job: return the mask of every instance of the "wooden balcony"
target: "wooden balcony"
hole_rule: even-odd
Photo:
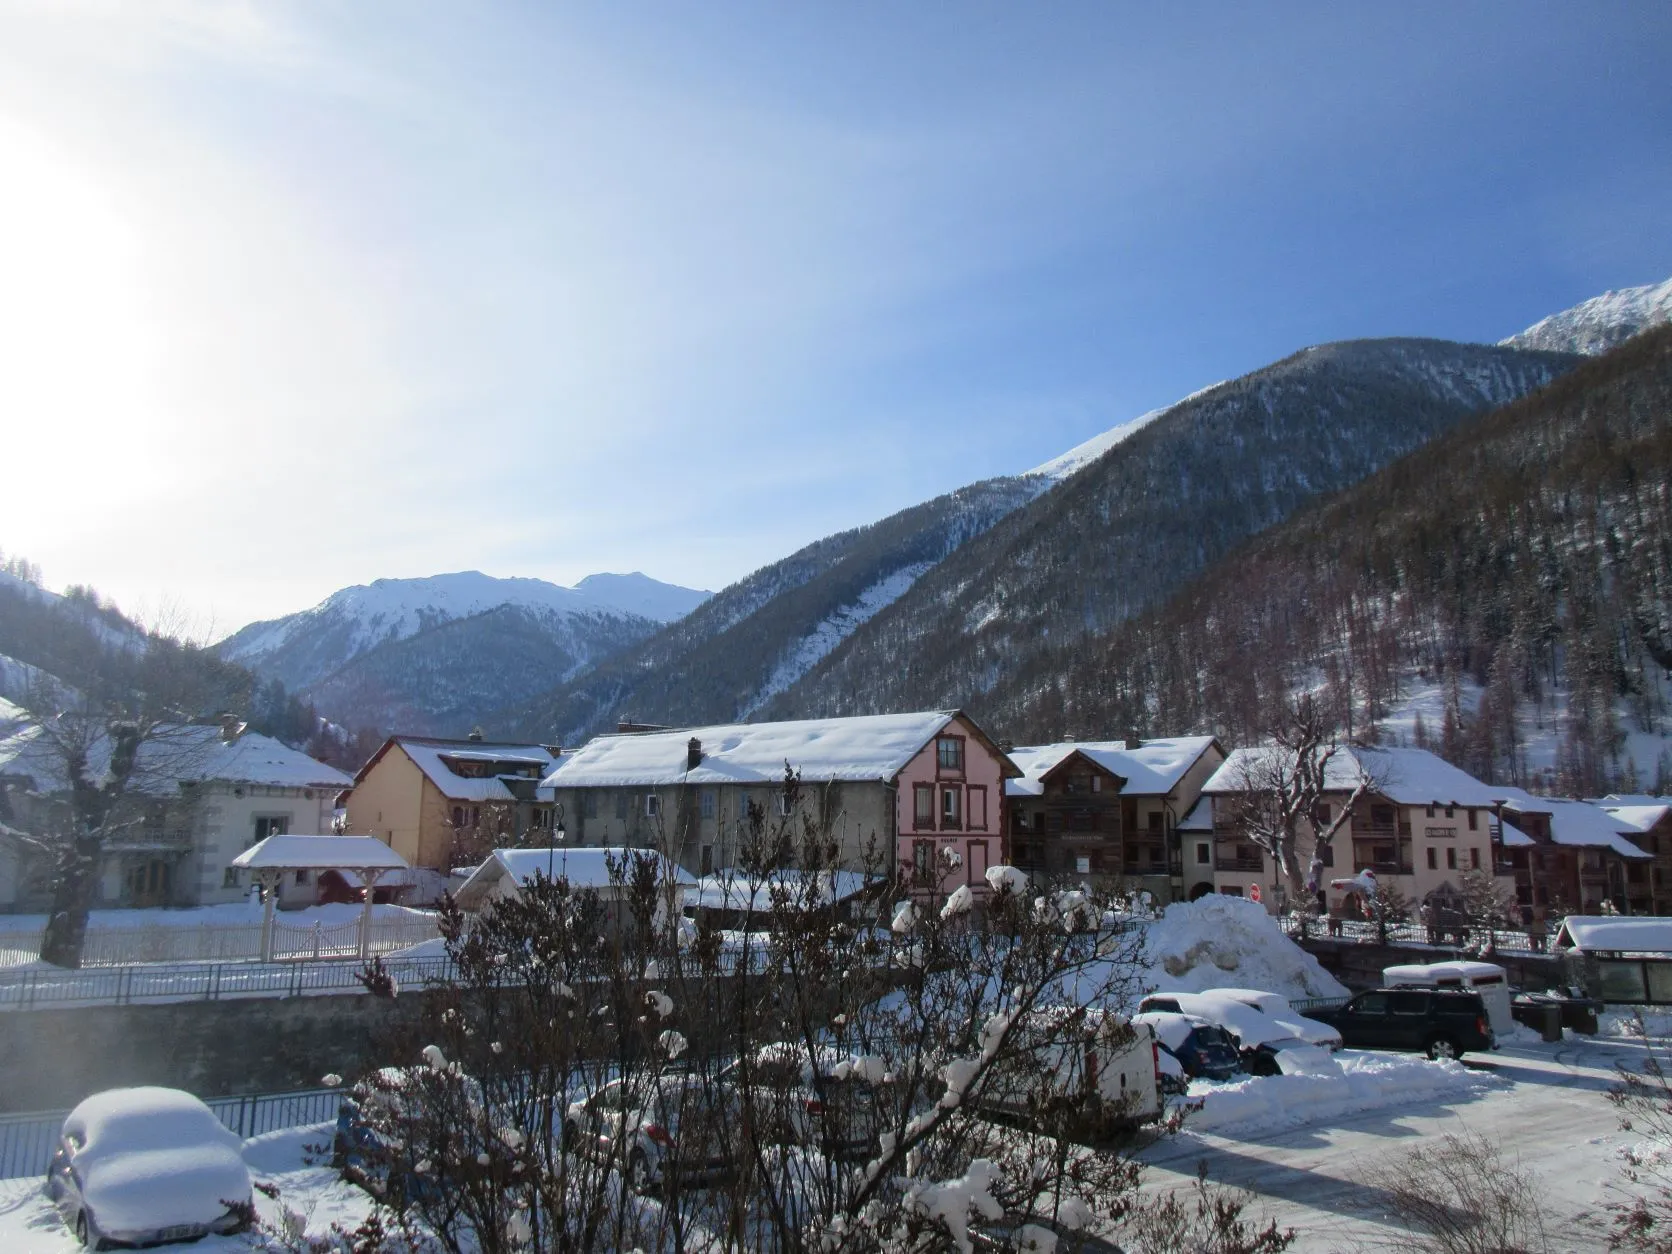
[[[1240,857],[1232,855],[1219,855],[1215,857],[1214,866],[1215,871],[1240,872],[1260,872],[1263,868],[1263,857]]]

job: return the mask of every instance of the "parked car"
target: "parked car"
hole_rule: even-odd
[[[112,1242],[139,1245],[195,1240],[209,1234],[242,1231],[253,1218],[251,1177],[242,1157],[242,1143],[204,1103],[189,1093],[158,1086],[108,1090],[83,1100],[65,1119],[44,1188],[79,1241],[91,1249],[102,1249]]]
[[[642,1193],[721,1178],[732,1173],[738,1159],[731,1133],[736,1121],[737,1103],[734,1091],[723,1085],[706,1083],[698,1076],[674,1075],[636,1082],[612,1081],[587,1098],[569,1104],[564,1120],[564,1146],[572,1152],[593,1155],[620,1165],[635,1192]]]
[[[361,1083],[339,1105],[332,1145],[332,1165],[342,1171],[344,1177],[397,1209],[412,1201],[441,1197],[449,1185],[435,1167],[420,1173],[416,1167],[429,1155],[412,1135],[422,1129],[410,1126],[413,1102],[420,1094],[437,1121],[451,1123],[451,1112],[484,1104],[481,1086],[474,1078],[427,1068],[383,1068]]]
[[[1401,987],[1361,993],[1340,1007],[1307,1012],[1307,1016],[1337,1028],[1349,1047],[1427,1052],[1430,1058],[1458,1058],[1467,1053],[1498,1048],[1483,1000],[1478,993],[1456,990]]]
[[[821,1048],[815,1058],[797,1044],[780,1043],[763,1046],[750,1056],[747,1067],[741,1059],[723,1068],[717,1077],[720,1083],[734,1088],[740,1109],[746,1099],[765,1142],[813,1147],[840,1161],[870,1157],[878,1146],[881,1116],[874,1087],[881,1081],[885,1066],[879,1058],[855,1058],[841,1051]]]
[[[1040,1098],[1047,1097],[1073,1109],[1076,1134],[1098,1137],[1121,1132],[1161,1117],[1163,1106],[1160,1093],[1161,1070],[1155,1038],[1147,1025],[1135,1024],[1114,1013],[1088,1007],[1040,1006],[1012,1028],[1011,1041],[1019,1064],[987,1077],[980,1100],[985,1108],[1006,1117],[1032,1118]]]
[[[1233,1080],[1242,1070],[1236,1042],[1224,1028],[1194,1015],[1162,1011],[1135,1014],[1132,1021],[1136,1025],[1147,1025],[1153,1033],[1158,1047],[1178,1064],[1178,1073],[1175,1077],[1165,1068],[1161,1069],[1163,1091],[1184,1091],[1190,1079]]]
[[[1243,1070],[1254,1075],[1277,1075],[1282,1069],[1277,1055],[1284,1050],[1312,1048],[1292,1030],[1261,1012],[1232,998],[1207,993],[1157,993],[1144,997],[1139,1004],[1139,1013],[1166,1011],[1192,1015],[1222,1028],[1234,1039]]]
[[[1334,1052],[1342,1047],[1343,1039],[1340,1033],[1332,1027],[1310,1019],[1293,1010],[1287,999],[1277,994],[1257,990],[1237,988],[1216,988],[1208,991],[1202,995],[1228,998],[1256,1010],[1270,1018],[1274,1024],[1306,1043]]]

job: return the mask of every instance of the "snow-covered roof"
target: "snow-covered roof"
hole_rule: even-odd
[[[694,888],[687,890],[684,900],[687,906],[764,914],[774,911],[774,894],[782,896],[786,908],[796,909],[805,901],[817,906],[845,900],[863,891],[867,878],[859,872],[843,871],[820,873],[817,886],[808,889],[801,872],[781,870],[763,879],[748,877],[739,872],[716,874],[699,879]]]
[[[1383,969],[1383,981],[1390,984],[1415,984],[1430,983],[1445,979],[1467,980],[1505,980],[1507,973],[1503,967],[1484,962],[1458,960],[1426,964],[1409,964],[1390,966]]]
[[[1007,754],[1023,772],[1023,777],[1006,782],[1008,796],[1040,795],[1043,791],[1043,778],[1076,752],[1126,780],[1122,795],[1166,795],[1172,792],[1182,777],[1216,741],[1212,735],[1146,740],[1137,748],[1128,749],[1124,741],[1090,742],[1065,742],[1041,746],[1018,747]]]
[[[697,882],[693,876],[655,850],[619,846],[609,847],[499,849],[474,870],[455,896],[463,902],[485,892],[506,876],[519,886],[526,885],[539,875],[566,880],[575,889],[606,889],[618,884],[635,859],[655,860],[662,875],[683,886],[694,886]]]
[[[1500,786],[1486,785],[1429,751],[1413,748],[1341,746],[1326,764],[1325,783],[1330,792],[1351,793],[1368,774],[1377,793],[1400,805],[1446,805],[1487,808],[1502,800],[1510,790]],[[1274,745],[1235,749],[1204,786],[1204,794],[1233,794],[1245,791],[1248,773],[1258,775],[1264,763],[1285,752]]]
[[[1590,952],[1605,951],[1637,953],[1672,953],[1672,918],[1645,916],[1566,916],[1556,936],[1556,945]]]
[[[245,732],[229,742],[219,726],[175,725],[163,727],[141,744],[131,786],[136,791],[156,795],[173,793],[181,783],[220,782],[269,786],[339,790],[352,783],[348,775],[260,733]],[[38,728],[31,725],[0,741],[0,772],[29,775],[41,791],[52,792],[68,788],[61,760]],[[89,763],[94,775],[102,775],[108,766],[110,745],[107,739],[96,742]]]
[[[1643,794],[1615,794],[1611,793],[1601,798],[1588,799],[1605,808],[1612,808],[1618,806],[1672,806],[1672,797]]]
[[[1212,797],[1201,796],[1183,818],[1178,822],[1176,830],[1183,832],[1205,833],[1213,831]]]
[[[1501,842],[1505,847],[1529,847],[1534,846],[1538,843],[1508,820],[1500,820]]]
[[[1606,812],[1631,825],[1639,831],[1648,832],[1663,820],[1672,810],[1672,803],[1623,805],[1607,804],[1601,806]]]
[[[1641,834],[1641,828],[1588,802],[1563,799],[1536,797],[1518,788],[1506,787],[1505,806],[1515,811],[1549,814],[1552,841],[1565,846],[1607,848],[1623,857],[1641,859],[1652,857],[1629,839],[1626,833]]]
[[[891,780],[920,750],[957,716],[955,711],[930,712],[710,726],[649,733],[598,736],[562,762],[543,782],[555,788],[657,786],[682,784],[769,784],[783,780],[786,761],[808,781]],[[687,771],[689,743],[693,738],[700,743],[701,760],[695,769]]]
[[[267,837],[245,850],[231,861],[230,865],[248,870],[335,869],[350,868],[358,870],[386,869],[403,870],[409,865],[398,853],[378,838],[367,835],[306,835],[284,834]]]
[[[498,744],[489,742],[398,736],[392,738],[442,794],[451,800],[479,802],[499,801],[508,802],[514,799],[510,789],[496,776],[469,778],[455,773],[443,759],[513,765],[519,768],[538,767],[543,775],[558,763],[558,758],[542,744]],[[372,763],[368,763],[357,778],[363,778]],[[503,772],[515,775],[523,772],[519,769]]]

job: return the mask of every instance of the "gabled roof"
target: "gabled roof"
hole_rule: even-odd
[[[1212,735],[1146,740],[1137,749],[1128,749],[1124,741],[1084,742],[1063,742],[1051,745],[1018,747],[1008,754],[1024,774],[1006,785],[1008,796],[1041,795],[1046,777],[1077,755],[1125,780],[1122,795],[1167,796],[1189,770],[1217,741]]]
[[[235,867],[252,870],[337,869],[368,870],[404,870],[408,865],[400,855],[377,837],[362,835],[302,835],[284,834],[267,837],[242,852],[230,864]]]
[[[1325,773],[1326,787],[1330,792],[1351,793],[1366,775],[1373,781],[1374,791],[1399,805],[1442,805],[1488,808],[1504,798],[1509,789],[1483,783],[1429,751],[1413,748],[1341,746],[1328,762]],[[1272,746],[1235,749],[1204,787],[1204,794],[1234,794],[1246,791],[1245,771],[1258,772],[1263,760],[1284,751]]]
[[[1663,821],[1672,810],[1672,803],[1632,805],[1602,804],[1601,808],[1618,819],[1631,825],[1640,831],[1647,832]]]
[[[1196,802],[1191,809],[1176,825],[1176,830],[1183,832],[1211,833],[1213,829],[1212,798],[1203,794]]]
[[[269,786],[339,790],[350,783],[348,775],[260,733],[247,732],[228,742],[219,726],[181,725],[165,726],[141,745],[131,785],[135,792],[153,796],[173,795],[182,783],[220,782]],[[29,726],[0,741],[0,773],[29,776],[41,792],[59,792],[68,787],[61,762],[37,727]],[[95,777],[108,769],[110,746],[107,740],[96,743],[89,764]]]
[[[956,710],[914,713],[710,726],[637,734],[601,735],[562,761],[543,781],[549,787],[655,787],[682,784],[770,784],[782,782],[786,763],[800,771],[805,782],[892,780],[919,752],[960,715]],[[690,741],[699,741],[701,757],[695,769],[687,770]],[[990,746],[1010,772],[1014,770],[981,731],[966,717],[963,722]]]
[[[486,893],[502,879],[509,878],[520,888],[540,875],[566,880],[575,889],[607,889],[618,883],[618,878],[629,875],[636,860],[654,860],[662,877],[682,886],[696,886],[697,879],[655,850],[619,847],[576,847],[497,849],[476,868],[455,895],[463,905]],[[612,877],[611,864],[617,869]]]
[[[1607,951],[1634,953],[1672,953],[1672,919],[1660,917],[1568,916],[1563,921],[1554,941],[1557,948],[1573,948],[1588,952]]]
[[[1544,813],[1550,815],[1551,838],[1554,844],[1578,847],[1607,848],[1625,858],[1645,859],[1652,857],[1629,839],[1630,834],[1642,834],[1641,829],[1629,822],[1587,802],[1562,799],[1536,797],[1518,788],[1505,788],[1511,795],[1505,799],[1505,807],[1518,812]]]
[[[503,763],[508,767],[507,774],[520,774],[527,769],[538,768],[543,776],[560,760],[544,745],[400,735],[390,736],[356,774],[352,783],[358,785],[392,748],[399,747],[448,800],[476,802],[511,802],[514,795],[497,776],[469,778],[456,774],[443,759],[474,762]]]

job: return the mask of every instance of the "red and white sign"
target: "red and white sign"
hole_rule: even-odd
[[[1250,900],[1256,903],[1262,902],[1262,891],[1258,883],[1250,885],[1248,896]]]

